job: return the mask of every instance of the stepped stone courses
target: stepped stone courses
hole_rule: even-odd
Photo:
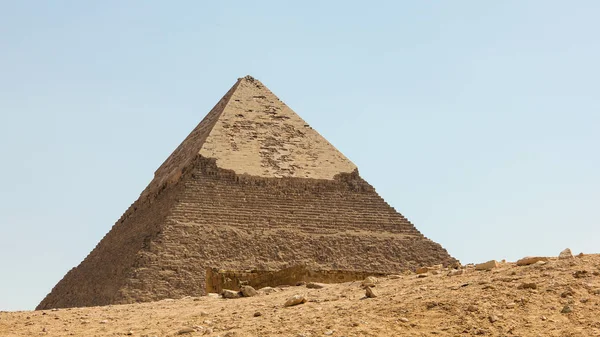
[[[68,272],[36,309],[115,304],[202,295],[207,291],[206,269],[211,268],[234,270],[278,270],[303,264],[312,270],[349,270],[378,273],[394,273],[424,265],[449,264],[456,262],[441,246],[423,236],[409,221],[387,204],[359,174],[356,166],[345,157],[257,80],[249,76],[239,79],[236,83],[155,173],[154,179],[82,263]]]

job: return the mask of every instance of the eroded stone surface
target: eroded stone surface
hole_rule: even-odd
[[[155,177],[142,194],[80,265],[69,272],[40,304],[38,309],[140,302],[206,294],[206,270],[210,268],[233,270],[277,270],[296,265],[305,265],[314,270],[349,270],[379,273],[395,273],[425,265],[457,263],[441,246],[423,236],[407,219],[390,207],[358,173],[355,166],[259,82],[247,77],[239,80],[155,173]]]

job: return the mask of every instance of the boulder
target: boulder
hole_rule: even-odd
[[[271,287],[264,287],[258,290],[258,291],[262,293],[267,294],[273,293],[278,291],[278,289]]]
[[[421,268],[417,268],[415,272],[417,274],[423,274],[429,272],[430,268],[426,267],[419,267]]]
[[[305,296],[297,294],[287,299],[285,303],[284,302],[284,307],[294,306],[297,305],[305,303],[307,300]]]
[[[245,285],[240,287],[240,291],[244,297],[250,297],[258,295],[258,293],[253,287],[248,285]]]
[[[524,266],[533,264],[539,261],[546,261],[550,260],[546,257],[541,257],[537,256],[539,257],[525,257],[521,259],[516,262],[517,266]]]
[[[565,259],[570,259],[574,258],[574,257],[571,250],[568,248],[564,249],[566,250],[561,251],[558,257],[558,258],[562,260]]]
[[[477,264],[475,267],[475,270],[481,270],[488,271],[498,267],[498,262],[495,260],[491,260],[484,263]]]
[[[224,289],[221,294],[223,297],[224,298],[231,299],[240,298],[240,292],[237,292],[232,290]]]

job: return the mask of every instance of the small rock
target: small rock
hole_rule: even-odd
[[[222,294],[223,298],[232,299],[238,298],[240,297],[240,293],[232,290],[224,289],[222,292]]]
[[[548,258],[546,257],[524,257],[516,262],[517,266],[524,266],[533,264],[539,261],[548,261]]]
[[[402,276],[397,274],[391,274],[393,275],[388,275],[388,279],[398,279],[402,278]]]
[[[432,270],[431,273],[433,275],[437,275],[441,272],[438,270]]]
[[[564,249],[566,250],[561,251],[558,257],[558,258],[562,260],[563,259],[570,259],[574,258],[574,257],[570,249],[568,248]]]
[[[581,278],[588,277],[590,276],[586,270],[581,270],[579,271],[575,271],[573,274],[574,277],[577,278]]]
[[[488,318],[489,322],[492,323],[493,323],[499,320],[498,316],[494,315],[490,315]]]
[[[377,296],[371,287],[366,287],[366,297],[369,298],[373,298],[377,297]]]
[[[418,273],[417,278],[424,278],[428,276],[427,274],[419,274]]]
[[[478,307],[474,305],[469,305],[467,309],[467,311],[471,312],[475,312],[478,311]]]
[[[219,294],[215,293],[209,293],[208,292],[207,297],[212,298],[219,298],[220,296]]]
[[[328,330],[324,332],[324,335],[333,335],[334,333],[334,331],[332,330]]]
[[[511,309],[515,307],[516,305],[516,303],[512,302],[510,304],[509,302],[506,306],[506,308]]]
[[[364,287],[374,287],[375,285],[378,281],[375,277],[371,276],[369,276],[362,281],[361,285]]]
[[[400,317],[399,320],[400,321],[404,323],[408,323],[410,321],[405,317]]]
[[[108,322],[108,320],[104,319],[106,320],[103,320],[98,323],[103,324],[109,323]]]
[[[205,329],[203,334],[206,335],[211,335],[209,334],[213,333],[213,328],[210,327]]]
[[[417,268],[415,272],[417,274],[424,274],[428,272],[429,272],[430,269],[427,267],[419,267],[421,268]]]
[[[126,335],[132,335],[135,333],[131,330],[127,332]]]
[[[545,316],[541,316],[541,320],[544,321],[548,320],[547,319],[547,317]]]
[[[581,252],[576,256],[579,258],[581,258],[585,256],[583,252]]]
[[[295,295],[289,298],[288,298],[284,304],[285,307],[293,306],[305,303],[308,300],[302,295]]]
[[[565,305],[561,311],[561,313],[566,314],[566,313],[570,313],[572,312],[572,308],[568,305]]]
[[[321,283],[312,282],[308,282],[310,283],[307,283],[306,287],[310,289],[321,289],[325,287],[325,285]]]
[[[177,335],[181,335],[185,334],[192,333],[196,332],[196,330],[190,327],[186,327],[181,329],[177,332]]]
[[[481,270],[488,271],[498,267],[498,262],[495,260],[491,260],[484,263],[477,264],[475,267],[475,270]]]
[[[244,297],[252,297],[258,295],[258,293],[253,287],[248,285],[245,285],[240,287],[240,291]]]
[[[258,311],[256,312],[255,312],[253,316],[256,317],[262,316],[262,313]]]

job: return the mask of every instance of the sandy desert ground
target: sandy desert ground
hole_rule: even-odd
[[[0,336],[289,336],[536,336],[600,336],[600,255],[585,255],[566,259],[551,258],[521,267],[514,263],[500,263],[490,270],[478,270],[471,264],[456,270],[435,267],[422,274],[408,273],[379,278],[372,289],[377,297],[367,299],[361,281],[339,284],[329,284],[320,289],[310,289],[305,285],[276,288],[274,292],[259,291],[258,296],[235,299],[226,299],[210,296],[137,304],[38,311],[0,312]],[[306,296],[307,302],[296,306],[284,307],[285,300],[297,294]]]

